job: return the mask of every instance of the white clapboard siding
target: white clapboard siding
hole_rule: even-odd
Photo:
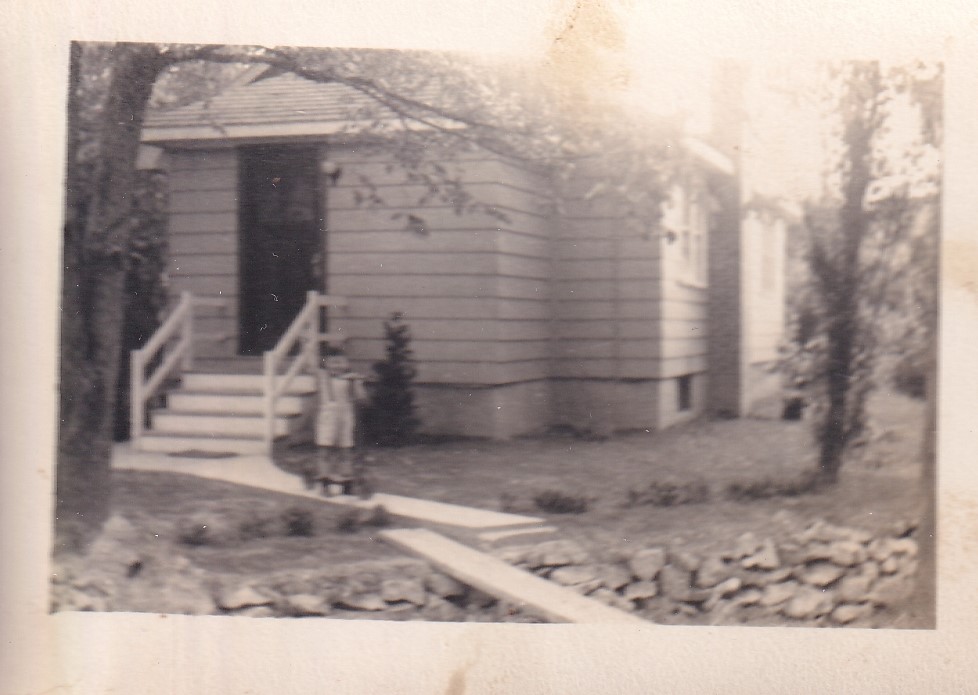
[[[533,177],[488,155],[463,157],[461,161],[443,164],[466,186],[466,191],[507,217],[506,222],[483,212],[460,214],[437,196],[420,203],[425,191],[392,165],[389,154],[376,149],[358,150],[335,146],[329,155],[344,168],[338,187],[330,191],[328,218],[328,279],[330,292],[350,298],[349,305],[333,324],[350,337],[349,350],[358,365],[383,356],[382,321],[394,312],[401,312],[411,327],[419,380],[428,383],[494,384],[545,377],[548,368],[551,260],[549,247],[550,221],[544,214],[539,184]],[[357,205],[356,197],[369,189],[363,179],[370,179],[382,201],[376,205]],[[410,229],[407,223],[407,213],[423,219],[423,231]],[[501,326],[512,319],[520,322],[520,329]]]
[[[233,355],[237,347],[238,241],[238,195],[237,156],[234,150],[173,151],[170,156],[169,180],[171,192],[169,203],[169,264],[170,292],[174,295],[187,290],[198,296],[221,296],[231,299],[227,308],[221,311],[219,319],[198,321],[195,326],[199,332],[226,336],[225,340],[202,344],[194,350],[200,357],[217,357]],[[212,309],[199,309],[197,315],[207,315]]]

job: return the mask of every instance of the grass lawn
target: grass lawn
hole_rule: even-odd
[[[504,442],[470,441],[367,452],[366,459],[381,491],[493,509],[508,509],[545,516],[567,534],[595,549],[678,542],[708,548],[749,530],[764,534],[773,515],[784,508],[806,522],[821,517],[831,522],[873,530],[885,528],[896,520],[918,515],[923,501],[918,483],[923,403],[885,392],[872,401],[873,427],[877,437],[848,460],[834,489],[813,494],[738,502],[727,500],[724,492],[730,483],[792,478],[813,467],[816,454],[808,423],[750,419],[696,422],[655,434],[630,434],[602,442],[584,441],[571,436],[553,436]],[[669,507],[628,506],[629,491],[660,481],[702,481],[710,487],[712,502]],[[582,514],[545,514],[534,506],[533,497],[547,489],[590,497],[589,510]],[[313,454],[309,448],[287,452],[279,462],[285,469],[300,470]]]
[[[189,545],[181,542],[182,549],[195,564],[203,569],[226,574],[243,574],[324,568],[368,560],[385,560],[401,557],[400,553],[377,540],[368,526],[351,533],[337,530],[346,509],[311,500],[225,483],[166,473],[115,471],[113,475],[113,509],[144,531],[167,541],[179,542],[180,526],[193,518],[223,520],[229,537],[212,544]],[[308,514],[312,522],[312,536],[288,536],[284,515],[297,510]],[[261,523],[255,524],[259,520],[266,520],[264,531]]]
[[[776,538],[818,519],[873,531],[886,528],[898,520],[919,517],[923,499],[918,478],[923,404],[891,393],[875,397],[871,409],[876,437],[846,462],[836,488],[812,494],[741,501],[727,499],[728,484],[795,476],[812,467],[815,454],[808,423],[754,420],[702,421],[654,434],[630,434],[599,443],[566,436],[552,436],[503,442],[469,441],[365,452],[371,473],[380,491],[493,509],[507,509],[542,516],[559,528],[559,536],[579,541],[598,559],[613,559],[622,551],[657,545],[680,545],[696,553],[720,550],[745,531]],[[337,530],[345,509],[319,502],[180,475],[116,471],[113,475],[115,510],[144,530],[176,542],[179,525],[193,515],[208,514],[225,519],[232,532],[257,519],[268,519],[265,532],[219,544],[181,547],[195,565],[215,573],[248,575],[340,567],[352,563],[393,563],[404,556],[375,538],[375,529],[365,526],[352,533]],[[629,492],[662,481],[703,481],[710,489],[710,502],[667,507],[628,504]],[[532,498],[548,489],[590,498],[588,510],[578,514],[548,514],[537,509]],[[307,538],[286,536],[282,518],[292,508],[311,514],[315,534]],[[278,457],[278,466],[298,472],[315,454],[307,447],[290,450]],[[453,533],[465,541],[465,531]]]

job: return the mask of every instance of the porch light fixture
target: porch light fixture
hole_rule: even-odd
[[[323,159],[320,163],[320,171],[326,178],[329,186],[335,186],[342,173],[342,166],[338,163],[329,159]]]

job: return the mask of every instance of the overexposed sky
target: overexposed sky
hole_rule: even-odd
[[[815,57],[792,59],[786,56],[776,60],[750,55],[741,59],[749,75],[743,91],[747,117],[742,143],[745,184],[753,191],[798,202],[821,195],[825,171],[838,151],[838,142],[831,118],[826,116],[818,102],[818,61]],[[695,136],[709,133],[713,116],[710,90],[716,58],[694,52],[680,52],[681,40],[675,46],[644,43],[637,36],[630,62],[633,69],[630,101],[657,114],[685,116],[687,130]],[[919,120],[917,108],[904,94],[893,99],[886,135],[880,141],[883,151],[892,157],[893,172],[887,181],[893,185],[918,182],[940,168],[940,153],[921,147],[919,140]],[[909,156],[915,153],[922,155],[916,161]]]

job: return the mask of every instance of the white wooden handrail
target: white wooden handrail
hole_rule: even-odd
[[[184,336],[180,341],[172,352],[166,357],[161,365],[144,385],[143,390],[147,398],[152,396],[162,384],[164,380],[170,373],[174,371],[178,363],[183,360],[189,347],[189,342],[188,337]]]
[[[183,292],[177,305],[174,310],[142,348],[135,351],[148,355],[155,354],[165,342],[169,340],[180,326],[191,307],[192,297],[189,292]]]
[[[311,301],[307,297],[307,302],[300,311],[272,350],[269,351],[272,358],[278,361],[289,351],[295,342],[303,328],[307,325],[316,307],[315,301]]]
[[[307,301],[275,346],[264,354],[264,440],[268,451],[271,452],[275,436],[276,407],[279,399],[287,390],[296,376],[306,369],[312,372],[317,368],[320,342],[324,339],[343,340],[341,333],[320,334],[321,309],[325,307],[342,307],[347,305],[345,298],[318,294],[311,290],[307,295]],[[297,341],[301,341],[302,347],[283,374],[279,375],[280,367],[294,347]]]
[[[181,369],[188,370],[192,368],[194,341],[193,318],[194,308],[198,306],[227,307],[228,299],[220,297],[195,297],[187,291],[181,293],[179,301],[171,313],[144,346],[131,352],[130,373],[130,438],[134,449],[139,450],[144,430],[147,401],[154,396],[163,385],[168,377]],[[161,350],[167,351],[160,363],[148,376],[145,372],[147,367]],[[166,346],[179,337],[178,341],[168,351]]]

